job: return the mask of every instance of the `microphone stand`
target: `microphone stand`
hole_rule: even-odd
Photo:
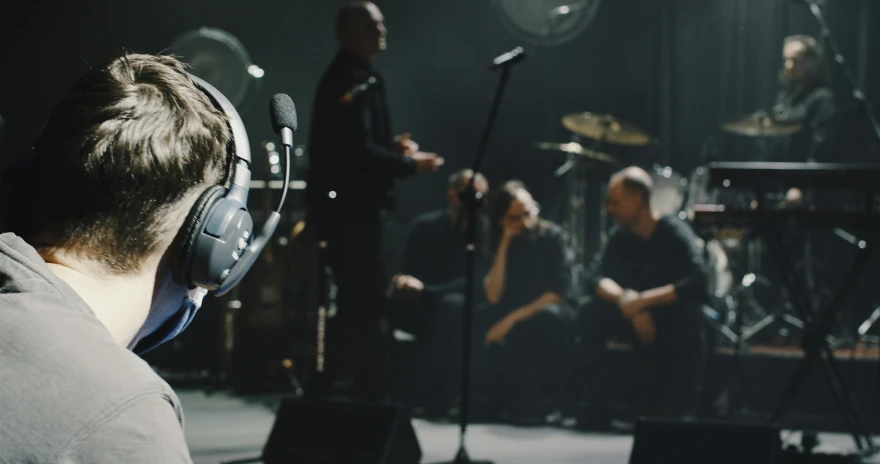
[[[838,44],[830,29],[818,4],[812,0],[804,0],[807,6],[818,26],[823,39],[832,54],[834,60],[840,67],[852,91],[852,96],[858,103],[858,107],[864,114],[871,127],[878,148],[880,146],[880,123],[867,96],[860,90],[852,72],[848,66],[846,60],[841,52]]]
[[[508,81],[510,64],[502,66],[499,84],[496,90],[487,123],[484,129],[479,145],[472,169],[473,175],[461,195],[464,211],[459,216],[459,221],[466,216],[465,233],[466,240],[464,321],[463,327],[464,331],[462,367],[461,402],[459,421],[460,432],[459,439],[459,448],[453,461],[447,461],[437,464],[494,464],[490,460],[471,460],[465,446],[465,438],[469,418],[470,380],[472,341],[472,332],[474,308],[474,260],[478,212],[481,202],[482,195],[476,191],[474,183],[485,156],[488,140],[495,122],[502,97]]]

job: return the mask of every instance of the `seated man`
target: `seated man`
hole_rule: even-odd
[[[3,388],[0,392],[0,463],[191,463],[182,428],[180,401],[168,385],[137,355],[176,335],[190,322],[201,302],[205,290],[190,285],[188,277],[171,269],[181,252],[183,226],[203,192],[222,191],[231,167],[229,119],[192,80],[181,63],[170,57],[129,54],[88,72],[55,105],[34,146],[33,156],[19,161],[14,171],[4,176],[3,198],[7,232],[0,235],[0,364]],[[27,199],[26,208],[14,205]]]
[[[513,180],[501,186],[490,201],[486,250],[492,258],[492,265],[483,282],[487,306],[477,315],[476,334],[486,346],[474,374],[483,377],[485,393],[495,406],[512,414],[514,420],[529,423],[543,418],[560,398],[559,381],[562,375],[565,341],[568,328],[566,323],[573,320],[573,312],[567,304],[571,274],[571,256],[559,226],[539,217],[538,206],[522,182]]]
[[[461,368],[462,324],[465,284],[465,233],[466,219],[460,216],[465,213],[460,196],[474,176],[470,168],[456,172],[449,177],[447,196],[448,208],[421,214],[410,226],[402,251],[400,273],[392,278],[389,288],[389,296],[393,301],[391,314],[394,325],[419,336],[422,351],[419,356],[420,365],[427,372],[417,374],[424,384],[423,390],[430,390],[429,414],[442,416],[458,392]],[[474,182],[474,189],[484,197],[488,190],[487,178],[478,173]],[[481,248],[478,243],[475,253],[475,266],[483,270]],[[478,270],[475,275],[482,276]]]
[[[607,210],[615,219],[618,226],[598,255],[592,269],[594,296],[592,302],[581,310],[580,325],[582,333],[583,363],[579,369],[586,384],[587,408],[579,413],[579,428],[607,428],[610,424],[607,390],[606,342],[611,336],[632,344],[651,371],[639,373],[647,380],[636,387],[640,396],[649,400],[652,414],[686,415],[692,413],[696,407],[706,356],[702,306],[708,299],[706,272],[695,234],[686,223],[673,216],[660,216],[650,206],[652,178],[640,168],[630,167],[612,175],[609,185]]]

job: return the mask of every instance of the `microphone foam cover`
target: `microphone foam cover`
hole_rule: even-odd
[[[281,129],[285,127],[289,128],[296,132],[297,128],[297,115],[295,106],[290,96],[286,94],[280,93],[274,95],[270,101],[270,116],[273,129],[276,133],[280,133]]]

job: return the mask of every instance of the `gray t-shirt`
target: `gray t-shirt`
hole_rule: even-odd
[[[0,234],[0,463],[174,464],[191,462],[182,430],[183,418],[178,399],[169,386],[140,358],[114,341],[110,333],[80,297],[63,281],[55,276],[33,248],[14,234]]]

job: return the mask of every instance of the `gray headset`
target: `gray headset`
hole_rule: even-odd
[[[172,246],[172,270],[175,282],[188,288],[203,287],[222,295],[238,284],[253,264],[274,232],[280,220],[278,211],[271,213],[258,237],[253,235],[253,220],[247,208],[247,203],[251,173],[248,167],[251,161],[249,141],[244,125],[234,106],[220,91],[198,77],[190,75],[191,79],[209,98],[216,107],[227,115],[232,138],[228,148],[231,152],[231,177],[229,187],[215,185],[208,188],[201,194],[191,209]],[[289,172],[289,162],[284,166]]]

